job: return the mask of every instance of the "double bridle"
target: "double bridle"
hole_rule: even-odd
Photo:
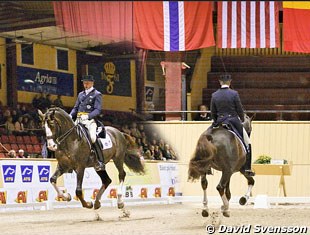
[[[67,138],[70,134],[78,125],[75,125],[72,127],[67,131],[63,134],[56,138],[55,142],[59,145]],[[55,122],[55,126],[56,124],[60,130],[61,128],[61,124],[59,124],[57,120],[53,119],[50,119]],[[53,135],[46,135],[46,139],[48,140],[49,139],[53,139]],[[56,136],[56,133],[55,134]]]

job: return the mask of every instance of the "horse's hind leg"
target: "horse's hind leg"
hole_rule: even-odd
[[[255,182],[254,178],[251,176],[249,176],[245,175],[243,171],[240,171],[245,177],[247,180],[248,184],[248,188],[246,194],[239,199],[239,204],[241,205],[245,205],[250,197],[251,196],[251,192]]]
[[[207,193],[206,189],[207,191],[208,182],[206,176],[206,174],[202,175],[201,176],[201,186],[203,190],[203,206],[202,215],[203,217],[207,217],[209,216],[208,203],[207,197]]]
[[[117,201],[118,209],[122,209],[124,208],[123,193],[124,181],[126,176],[126,172],[124,170],[123,166],[123,162],[116,159],[114,162],[115,165],[118,170],[119,174],[118,176],[119,180],[119,184],[117,192]]]
[[[97,193],[94,205],[94,209],[99,209],[101,206],[100,200],[103,194],[112,181],[111,180],[106,171],[106,170],[102,171],[97,171],[97,173],[100,177],[102,182],[102,185],[98,193]]]
[[[229,184],[232,173],[228,172],[226,172],[222,171],[222,176],[220,181],[216,188],[217,188],[218,191],[221,197],[223,202],[223,207],[222,205],[221,210],[224,216],[226,217],[230,217],[229,206],[229,200],[226,194],[226,191],[227,185],[229,189],[228,183]],[[230,192],[227,194],[230,195]]]
[[[50,182],[53,186],[57,193],[58,198],[60,198],[66,201],[71,201],[71,195],[68,193],[63,193],[59,188],[57,185],[57,179],[64,173],[62,169],[61,169],[59,165],[58,164],[56,170],[50,179]]]

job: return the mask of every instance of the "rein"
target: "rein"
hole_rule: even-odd
[[[77,126],[78,125],[75,125],[66,132],[62,135],[58,137],[55,141],[59,146],[67,137]]]

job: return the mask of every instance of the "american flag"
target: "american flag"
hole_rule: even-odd
[[[279,12],[279,7],[277,2],[273,1],[224,1],[218,2],[217,35],[217,48],[272,48],[279,47],[279,20],[278,16]]]

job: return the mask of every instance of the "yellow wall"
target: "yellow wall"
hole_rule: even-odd
[[[4,38],[0,38],[0,57],[1,75],[1,80],[0,97],[0,101],[1,101],[3,105],[7,105],[7,89],[6,66],[6,51],[5,40]]]
[[[73,74],[74,78],[74,88],[73,86],[74,93],[73,97],[66,96],[62,96],[62,99],[64,106],[73,107],[75,103],[77,95],[77,79],[76,56],[76,50],[68,50],[69,62],[69,67],[68,71],[58,70],[56,68],[57,66],[56,61],[57,49],[51,46],[38,44],[34,44],[34,65],[22,64],[21,61],[21,45],[17,43],[16,48],[17,66],[27,67],[57,71]],[[128,97],[107,95],[103,95],[103,109],[120,111],[129,112],[133,109],[136,110],[136,74],[135,61],[131,60],[130,64],[131,70],[131,85],[132,97]],[[0,90],[0,99],[5,106],[7,104],[6,95],[7,88],[6,86],[7,82],[6,75],[6,59],[5,61],[6,53],[6,46],[0,46],[0,63],[5,65],[2,65],[2,86]],[[23,91],[17,91],[18,98],[18,102],[25,103],[31,103],[34,97],[38,93]],[[5,43],[4,39],[0,38],[0,43],[1,45]],[[56,99],[56,95],[51,95],[52,100]]]
[[[74,78],[74,97],[62,96],[63,105],[71,107],[74,105],[76,98],[76,78],[77,74],[76,63],[76,53],[73,49],[68,51],[69,63],[69,67],[68,71],[58,70],[55,68],[57,67],[56,63],[56,59],[57,49],[51,46],[44,45],[38,44],[34,44],[34,65],[22,64],[21,61],[21,45],[17,43],[17,66],[29,67],[34,68],[50,70],[55,71],[59,71],[73,74]],[[18,91],[18,102],[27,103],[31,103],[33,98],[37,93],[21,91]],[[57,95],[51,95],[52,100],[56,99]]]
[[[215,47],[208,47],[210,48],[205,48],[200,50],[201,54],[200,58],[198,58],[196,63],[194,72],[192,77],[191,86],[192,90],[191,91],[191,110],[197,110],[198,105],[202,103],[202,94],[203,88],[207,88],[207,74],[211,69],[211,57],[214,55],[215,51]],[[208,106],[209,108],[209,104],[205,104]]]

